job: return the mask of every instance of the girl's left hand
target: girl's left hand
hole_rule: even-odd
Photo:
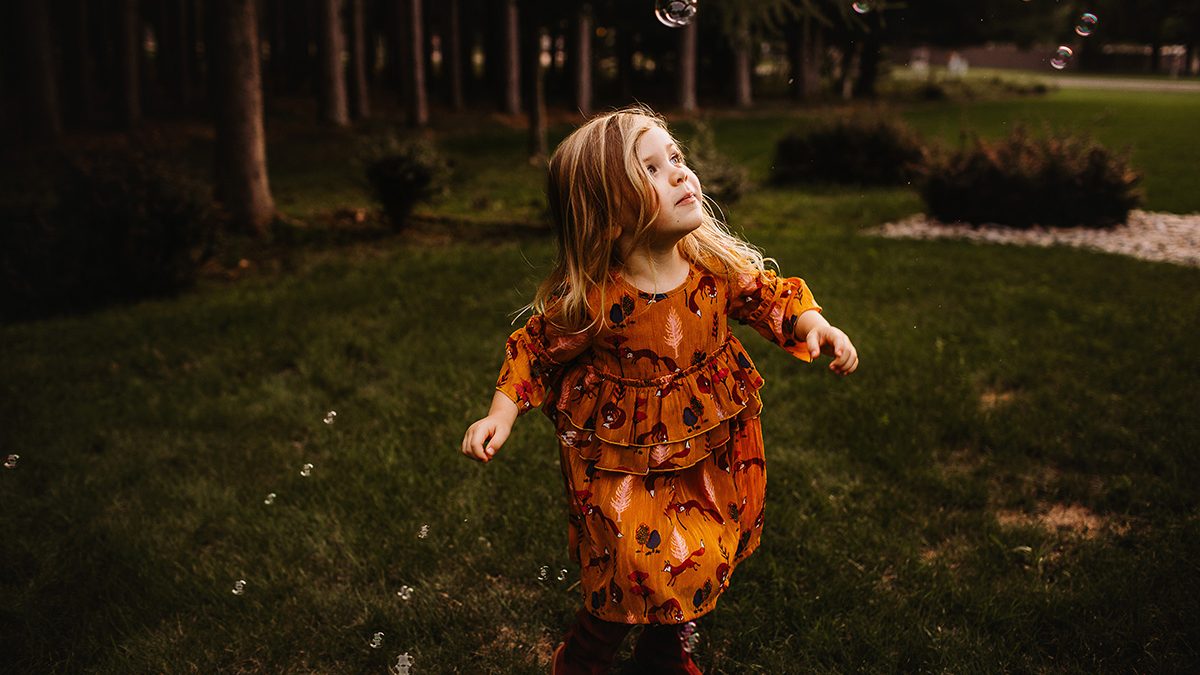
[[[835,357],[829,369],[838,374],[846,375],[852,372],[857,368],[858,362],[857,352],[847,335],[839,329],[831,325],[816,326],[808,333],[806,342],[810,354],[814,360],[822,353]]]

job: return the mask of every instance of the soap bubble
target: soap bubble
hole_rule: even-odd
[[[655,16],[663,25],[673,28],[682,27],[691,23],[696,15],[697,7],[697,0],[656,0],[655,7]]]
[[[865,14],[873,9],[871,2],[866,1],[852,2],[852,7],[853,11],[860,15]]]
[[[238,579],[235,583],[232,593],[239,596],[243,594],[246,583],[245,579]]]
[[[264,504],[268,505],[273,504],[277,494],[273,492],[268,494],[264,500]]]
[[[1075,31],[1079,36],[1086,37],[1090,36],[1094,31],[1098,24],[1098,18],[1095,14],[1089,13],[1083,13],[1079,18],[1076,25]]]
[[[313,465],[310,463],[305,463],[302,468],[300,472],[302,476],[306,477],[310,476]]]
[[[410,600],[412,593],[412,588],[406,585],[402,585],[399,591],[397,591],[397,596],[404,600]]]
[[[1068,64],[1073,56],[1073,51],[1070,47],[1064,46],[1059,46],[1055,56],[1051,59],[1050,64],[1055,69],[1060,70],[1064,69]]]
[[[375,632],[370,642],[370,648],[377,649],[381,646],[384,635],[384,632]]]
[[[397,663],[393,666],[389,667],[389,671],[390,675],[409,675],[409,668],[413,665],[414,659],[408,653],[404,653],[397,656]]]
[[[548,566],[540,566],[539,573],[537,578],[541,581],[545,581],[548,577],[549,570]]]
[[[418,533],[418,538],[423,539],[427,537],[429,532],[429,527],[427,524],[423,524],[420,529]]]
[[[9,454],[6,458],[3,466],[7,469],[12,469],[16,467],[20,456],[17,454]]]
[[[337,412],[333,410],[329,410],[326,414],[323,420],[325,424],[329,425],[333,424],[337,416]]]
[[[557,576],[557,580],[559,581],[563,581],[566,577],[568,572],[565,568],[560,570],[559,574]]]

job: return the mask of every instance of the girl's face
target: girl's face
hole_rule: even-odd
[[[693,171],[684,164],[682,155],[669,134],[662,127],[652,126],[638,141],[636,148],[642,167],[654,188],[660,207],[649,229],[658,236],[679,239],[699,227],[703,213],[700,181]]]

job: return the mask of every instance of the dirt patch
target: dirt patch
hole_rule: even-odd
[[[1040,505],[1037,512],[1032,514],[1016,510],[1000,510],[996,512],[997,521],[1004,527],[1023,527],[1034,526],[1051,533],[1065,534],[1086,539],[1092,539],[1107,533],[1118,535],[1125,534],[1131,526],[1128,522],[1112,517],[1102,516],[1079,504],[1063,504],[1057,503]]]
[[[1015,396],[1015,392],[1011,391],[1003,391],[989,390],[984,392],[980,395],[979,406],[982,411],[989,411],[1001,406],[1007,404],[1013,400]]]

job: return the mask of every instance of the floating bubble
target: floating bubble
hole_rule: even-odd
[[[697,12],[697,0],[656,0],[655,7],[655,16],[665,26],[675,28],[686,26],[692,22]]]
[[[300,470],[300,475],[306,477],[310,476],[313,465],[310,463],[305,463],[302,467],[301,472]]]
[[[268,505],[273,504],[277,494],[273,492],[268,494],[264,500],[264,504]]]
[[[565,568],[560,570],[559,574],[557,576],[557,580],[559,581],[563,581],[566,577],[568,572]]]
[[[397,594],[399,598],[406,601],[410,599],[412,594],[412,588],[406,585],[402,585]]]
[[[1094,31],[1098,24],[1098,18],[1095,14],[1089,13],[1083,13],[1078,20],[1075,28],[1075,32],[1082,37],[1089,37]]]
[[[429,532],[429,527],[427,524],[423,524],[420,529],[418,533],[418,538],[423,539],[427,537]]]
[[[397,656],[397,663],[393,666],[389,667],[389,671],[390,675],[409,675],[409,669],[414,664],[414,659],[408,653],[404,653]]]
[[[489,540],[483,536],[478,537],[478,542],[482,547],[487,548],[491,548],[491,544]]]
[[[9,454],[6,458],[3,466],[7,469],[12,469],[16,467],[20,456],[17,454]]]
[[[337,411],[330,410],[326,414],[323,420],[325,424],[329,425],[333,424],[336,419],[337,415]]]
[[[873,8],[873,3],[866,1],[852,2],[852,8],[854,12],[861,15],[870,12]]]
[[[1064,46],[1059,46],[1055,55],[1050,61],[1050,65],[1057,70],[1062,70],[1067,66],[1073,56],[1073,51],[1070,47]]]
[[[239,596],[243,594],[246,585],[246,581],[244,579],[240,579],[236,581],[234,586],[232,590],[232,593]]]
[[[545,581],[548,577],[549,570],[548,566],[540,566],[539,573],[537,578],[541,581]]]
[[[370,648],[377,649],[381,646],[384,635],[384,632],[375,632],[370,642]]]

